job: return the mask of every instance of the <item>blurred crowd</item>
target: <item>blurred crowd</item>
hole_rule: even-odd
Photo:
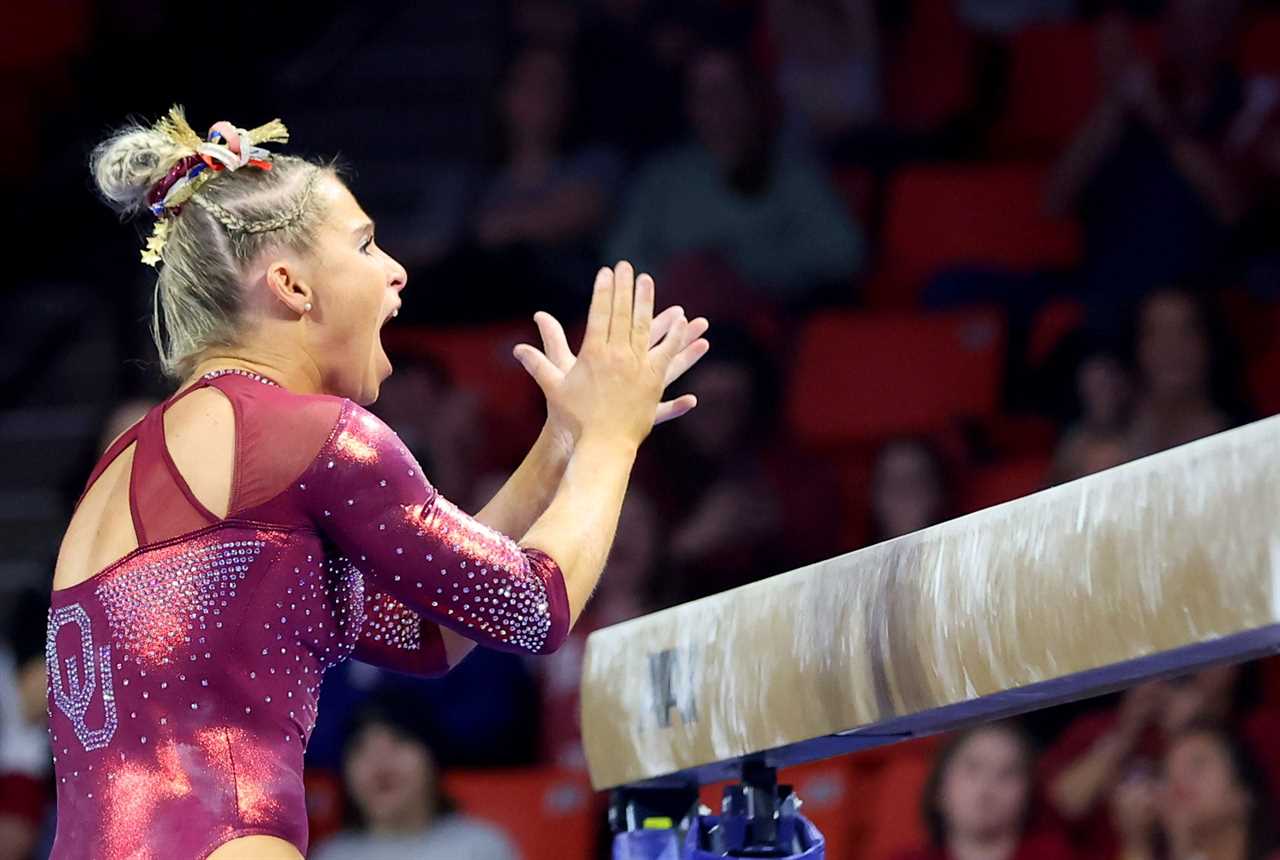
[[[509,348],[535,336],[529,317],[539,308],[579,326],[597,266],[626,258],[655,276],[660,301],[711,319],[711,352],[677,387],[698,393],[700,407],[654,433],[641,453],[602,584],[563,650],[535,660],[478,650],[447,677],[427,681],[347,661],[326,675],[319,721],[307,751],[314,857],[514,858],[543,856],[497,825],[466,775],[551,773],[576,785],[585,766],[578,732],[577,685],[586,635],[601,627],[753,581],[1280,412],[1280,349],[1272,342],[1280,280],[1280,6],[1231,0],[526,0],[445,12],[431,4],[376,4],[363,12],[333,0],[297,8],[299,44],[363,38],[374,50],[389,31],[352,20],[429,27],[431,16],[476,16],[481,34],[465,53],[484,83],[465,95],[483,118],[480,148],[398,162],[393,186],[411,202],[380,212],[377,173],[353,158],[352,184],[379,222],[380,242],[410,269],[401,318],[386,333],[396,369],[373,408],[398,431],[442,493],[472,512],[486,504],[536,434],[542,413]],[[1251,860],[1271,857],[1280,802],[1280,669],[1266,661],[1191,675],[835,766],[856,790],[832,811],[834,857],[916,860]],[[133,110],[156,116],[174,99],[220,115],[234,100],[206,87],[207,66],[176,64],[168,87],[136,52],[167,40],[195,15],[139,0],[109,10],[86,2],[51,3],[47,26],[12,32],[13,47],[43,31],[56,45],[21,86],[5,77],[0,97],[29,120],[0,165],[0,186],[33,202],[29,228],[62,211],[92,239],[62,261],[73,277],[119,292],[106,317],[129,358],[150,359],[142,324],[150,290],[126,233],[92,210],[82,160],[102,129]],[[43,640],[47,590],[16,597],[0,655],[0,860],[42,856],[51,834]],[[823,320],[891,321],[905,332],[892,355],[863,356],[859,341],[833,345],[866,378],[820,366],[816,388],[829,403],[885,378],[902,378],[847,437],[806,430],[800,360]],[[910,367],[946,365],[981,347],[991,354],[992,409],[974,411],[930,403],[902,417],[889,401],[912,398]],[[288,120],[297,67],[264,58],[245,32],[210,23],[257,89],[234,97],[235,110]],[[128,363],[87,462],[167,391],[144,361]],[[936,357],[919,353],[911,326],[993,313],[1002,336]],[[36,283],[66,234],[33,229],[16,277]],[[404,87],[400,110],[427,110],[428,95]],[[978,213],[995,206],[995,229],[984,246]],[[918,210],[904,202],[926,179],[934,190]],[[1030,190],[1000,197],[1011,176]],[[599,798],[587,798],[584,815],[598,822]]]

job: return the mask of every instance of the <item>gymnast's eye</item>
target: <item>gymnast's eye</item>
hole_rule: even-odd
[[[360,247],[361,253],[368,253],[368,249],[372,244],[374,240],[372,234]]]

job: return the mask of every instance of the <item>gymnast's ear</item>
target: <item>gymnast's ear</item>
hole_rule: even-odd
[[[271,304],[283,310],[285,314],[297,317],[304,316],[312,310],[315,301],[311,287],[304,277],[304,266],[300,260],[291,256],[280,256],[269,260],[264,271],[263,284]]]

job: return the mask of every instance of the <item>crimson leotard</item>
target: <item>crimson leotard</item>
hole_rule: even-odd
[[[279,835],[306,854],[307,836],[302,777],[303,752],[314,723],[322,673],[348,656],[404,672],[428,675],[447,670],[438,623],[491,647],[530,654],[553,651],[568,633],[568,604],[561,571],[552,559],[475,521],[438,494],[393,430],[366,410],[342,397],[294,394],[262,377],[233,370],[208,374],[151,411],[109,448],[89,479],[86,490],[119,453],[136,442],[128,497],[139,548],[84,581],[52,592],[47,638],[50,732],[55,761],[58,823],[53,860],[80,858],[203,858],[231,838],[253,834]],[[164,444],[163,411],[181,396],[210,385],[229,398],[235,414],[236,450],[229,514],[221,519],[203,506],[183,480]]]

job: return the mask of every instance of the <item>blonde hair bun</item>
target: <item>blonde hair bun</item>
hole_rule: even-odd
[[[122,215],[129,215],[146,209],[146,196],[151,187],[163,178],[176,162],[189,153],[162,132],[135,123],[118,130],[95,147],[91,155],[90,168],[99,192],[110,207]]]

